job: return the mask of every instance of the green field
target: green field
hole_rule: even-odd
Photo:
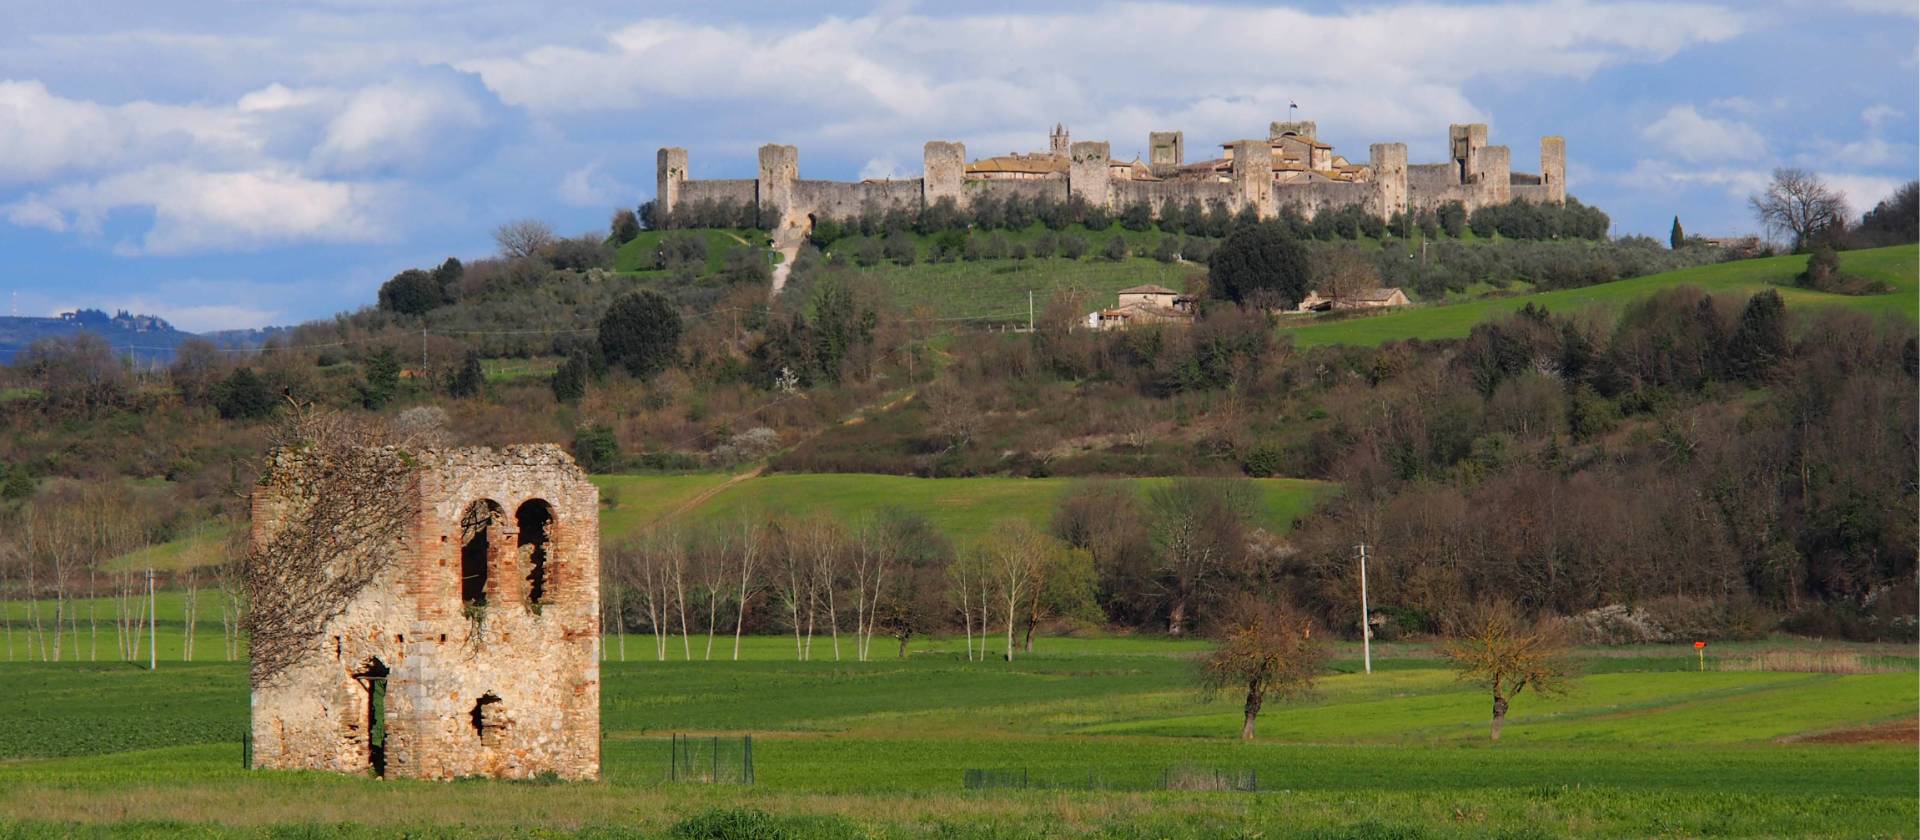
[[[1617,309],[1628,302],[1666,288],[1691,285],[1712,293],[1750,294],[1769,288],[1777,289],[1791,307],[1841,306],[1874,314],[1899,317],[1911,321],[1920,318],[1920,247],[1908,245],[1842,253],[1842,270],[1890,283],[1894,292],[1871,296],[1842,296],[1793,287],[1793,278],[1804,269],[1807,256],[1785,256],[1721,263],[1580,288],[1400,309],[1376,315],[1330,320],[1290,320],[1281,327],[1301,347],[1340,344],[1371,346],[1394,340],[1465,337],[1476,324],[1513,312],[1530,303],[1567,313],[1590,309]]]
[[[120,664],[0,664],[0,788],[0,837],[111,832],[145,836],[394,836],[535,836],[1055,838],[1722,836],[1915,837],[1914,655],[1896,647],[1898,672],[1849,674],[1696,671],[1690,646],[1589,651],[1582,680],[1567,698],[1519,697],[1501,744],[1485,742],[1486,697],[1458,683],[1422,647],[1380,646],[1369,676],[1348,644],[1313,700],[1267,708],[1256,743],[1239,742],[1236,698],[1204,698],[1192,689],[1194,642],[1147,638],[1039,639],[1036,652],[1009,662],[965,662],[958,638],[917,642],[907,660],[792,663],[790,638],[752,638],[747,662],[606,662],[603,671],[604,776],[600,784],[418,783],[241,769],[241,736],[247,715],[244,669],[238,662],[163,666],[159,674]],[[753,734],[757,784],[750,788],[667,783],[666,734]],[[1260,793],[1158,791],[1170,767],[1251,771]],[[968,768],[1017,772],[1061,790],[963,790]],[[726,834],[714,824],[761,821],[768,834]],[[629,656],[652,647],[644,638],[627,640]]]
[[[998,521],[1016,517],[1044,527],[1060,495],[1075,483],[1074,479],[976,478],[930,479],[870,474],[770,474],[743,481],[712,497],[693,514],[696,520],[775,513],[798,515],[825,512],[850,521],[891,506],[923,515],[956,542],[964,543],[989,530]],[[711,473],[680,476],[618,476],[594,478],[603,489],[617,485],[621,506],[602,514],[602,543],[615,542],[706,489],[724,482],[726,477]],[[1285,531],[1332,487],[1322,482],[1296,479],[1257,479],[1261,508],[1256,519],[1270,530]],[[1140,486],[1150,486],[1166,479],[1137,479]],[[630,511],[629,504],[643,505]]]
[[[1181,290],[1188,275],[1203,272],[1203,267],[1138,258],[1111,261],[1099,258],[1072,260],[1056,257],[1047,259],[962,261],[945,263],[919,263],[909,266],[886,265],[860,270],[880,279],[891,293],[894,304],[905,313],[926,306],[938,318],[1025,325],[1028,315],[1029,291],[1037,317],[1057,290],[1072,289],[1086,293],[1088,309],[1114,306],[1120,289],[1150,283]]]
[[[673,231],[651,230],[643,231],[634,239],[616,249],[613,270],[624,273],[643,274],[660,273],[653,266],[654,255],[662,237],[674,235],[695,235],[706,238],[707,251],[706,264],[703,273],[710,274],[719,270],[723,264],[726,253],[735,248],[746,246],[766,248],[769,241],[766,232],[752,229],[700,229],[687,231]]]

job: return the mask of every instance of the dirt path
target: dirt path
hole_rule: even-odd
[[[783,257],[772,269],[772,297],[777,297],[783,290],[801,245],[805,241],[806,233],[798,224],[788,224],[775,230],[771,241],[773,249]]]

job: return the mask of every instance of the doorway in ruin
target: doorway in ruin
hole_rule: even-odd
[[[499,696],[490,691],[479,697],[469,714],[472,730],[483,746],[499,746],[506,727],[506,715]]]
[[[516,512],[516,523],[518,530],[518,544],[527,560],[528,570],[526,579],[529,605],[538,605],[545,602],[548,582],[549,527],[553,520],[553,514],[550,505],[543,500],[533,499],[522,504]]]
[[[505,513],[500,505],[490,500],[482,499],[471,504],[461,516],[461,562],[460,566],[462,603],[466,606],[485,606],[491,544],[493,526],[499,523]]]
[[[356,681],[367,693],[364,725],[366,734],[367,762],[375,776],[384,777],[386,766],[386,708],[388,668],[378,657],[367,659],[358,672],[353,675]]]

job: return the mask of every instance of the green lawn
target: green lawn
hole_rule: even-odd
[[[1030,291],[1036,317],[1058,290],[1077,289],[1087,293],[1087,309],[1114,306],[1118,290],[1149,283],[1181,290],[1188,275],[1205,271],[1201,267],[1134,257],[1115,262],[1096,257],[1073,260],[1056,257],[1047,259],[962,261],[943,263],[917,263],[908,267],[886,264],[858,271],[879,279],[889,291],[896,306],[905,313],[924,306],[940,318],[979,322],[1026,325]]]
[[[1889,282],[1894,292],[1872,296],[1834,295],[1793,287],[1793,278],[1805,268],[1806,256],[1783,256],[1715,264],[1581,288],[1434,305],[1426,305],[1341,320],[1302,319],[1285,321],[1281,329],[1301,347],[1335,344],[1376,345],[1392,340],[1465,337],[1476,324],[1514,312],[1531,302],[1562,313],[1592,308],[1617,309],[1629,301],[1665,288],[1692,285],[1713,293],[1751,294],[1767,288],[1777,289],[1791,307],[1842,306],[1878,315],[1889,315],[1912,321],[1920,317],[1920,246],[1907,245],[1842,253],[1842,270]]]
[[[750,638],[750,661],[641,662],[652,642],[629,637],[628,660],[603,664],[603,783],[417,783],[242,769],[240,739],[247,715],[244,667],[237,662],[178,665],[153,673],[120,664],[0,664],[0,772],[0,836],[63,835],[74,831],[146,836],[497,836],[553,836],[986,838],[1915,836],[1915,747],[1906,735],[1847,745],[1796,739],[1911,720],[1920,699],[1906,651],[1903,673],[1846,675],[1693,671],[1690,646],[1587,651],[1587,675],[1565,698],[1518,697],[1502,743],[1485,742],[1487,699],[1415,647],[1381,646],[1373,674],[1361,674],[1353,645],[1342,645],[1316,696],[1299,704],[1269,703],[1255,743],[1239,741],[1237,697],[1203,697],[1192,688],[1194,642],[1147,638],[1044,639],[1013,661],[966,662],[958,638],[915,642],[910,657],[869,662],[792,662],[790,638]],[[746,788],[665,783],[667,734],[753,734],[756,786]],[[1175,766],[1252,772],[1262,793],[1154,791]],[[965,791],[960,782],[966,768],[1012,771],[1070,791]],[[727,820],[768,822],[757,835],[694,829]]]

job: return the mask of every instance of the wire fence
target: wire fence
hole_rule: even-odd
[[[1219,768],[1190,765],[1175,765],[1164,768],[1157,777],[1115,778],[1099,771],[1034,773],[1027,769],[991,769],[971,768],[964,770],[963,785],[966,790],[989,790],[1004,789],[1037,790],[1137,791],[1150,790],[1254,792],[1259,790],[1257,771],[1250,769]]]
[[[676,734],[672,736],[667,779],[671,782],[754,785],[753,745],[751,735],[743,735],[737,738],[717,736],[698,737]]]

